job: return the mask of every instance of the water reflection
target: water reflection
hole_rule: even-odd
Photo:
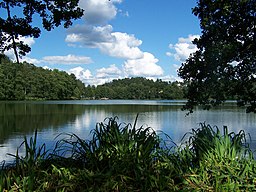
[[[84,107],[77,105],[55,105],[57,104],[51,105],[40,104],[26,103],[11,103],[7,102],[5,103],[1,102],[0,105],[0,144],[3,144],[7,138],[8,138],[12,135],[22,135],[30,133],[37,129],[39,132],[43,129],[55,129],[59,128],[64,125],[75,120],[77,116],[84,114]]]
[[[212,125],[216,125],[221,128],[224,125],[228,126],[229,130],[237,132],[242,129],[251,133],[252,139],[256,140],[256,133],[254,133],[256,116],[255,114],[246,114],[244,109],[238,108],[232,104],[221,107],[208,111],[204,111],[199,108],[191,115],[186,116],[186,112],[180,110],[181,106],[184,102],[162,101],[48,101],[46,102],[0,102],[0,161],[10,158],[5,156],[6,153],[14,153],[19,145],[22,141],[24,136],[31,137],[36,129],[38,130],[38,140],[39,144],[45,143],[50,149],[54,146],[56,136],[63,132],[68,133],[74,133],[83,138],[89,138],[90,131],[94,128],[97,122],[101,122],[107,117],[119,116],[119,122],[133,123],[137,114],[139,113],[139,118],[137,124],[139,126],[143,125],[152,127],[156,130],[161,130],[169,135],[175,142],[179,142],[183,135],[193,128],[197,128],[200,122],[205,122]]]

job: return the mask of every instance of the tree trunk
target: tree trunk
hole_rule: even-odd
[[[19,56],[17,50],[17,46],[15,40],[15,36],[12,30],[9,35],[11,36],[13,46],[12,44],[12,46],[16,59],[17,63],[19,63]],[[6,6],[8,17],[8,18],[10,21],[12,25],[10,26],[13,26],[13,22],[11,16],[9,4],[9,1],[6,2]]]

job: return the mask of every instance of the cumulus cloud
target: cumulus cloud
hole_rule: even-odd
[[[96,77],[99,78],[105,78],[103,79],[110,78],[116,78],[120,77],[120,76],[122,73],[122,71],[117,67],[116,66],[114,63],[113,65],[111,65],[107,68],[102,68],[97,70],[97,74]]]
[[[42,62],[40,60],[26,56],[22,57],[20,60],[21,62],[25,62],[35,64],[39,64]]]
[[[80,56],[73,55],[69,54],[70,55],[62,56],[47,56],[43,57],[43,62],[45,62],[51,64],[89,64],[93,62],[91,58],[90,57]]]
[[[197,51],[197,47],[192,42],[195,38],[199,38],[201,36],[197,35],[190,35],[186,38],[184,38],[182,37],[178,39],[178,43],[174,44],[169,44],[169,48],[173,50],[173,52],[167,52],[166,55],[168,56],[172,56],[178,61],[183,62],[188,58],[190,54],[196,51]]]
[[[84,26],[78,25],[71,29],[65,40],[67,42],[71,44],[79,43],[83,46],[93,48],[98,48],[103,53],[113,57],[128,59],[133,59],[142,58],[143,54],[139,47],[142,43],[142,41],[134,37],[134,35],[125,33],[117,32],[113,32],[112,33],[113,29],[111,25],[99,26]]]
[[[133,34],[129,34],[120,32],[113,32],[113,27],[107,23],[112,19],[115,18],[118,13],[122,15],[129,16],[128,12],[124,12],[123,10],[118,10],[115,4],[122,3],[122,0],[110,0],[112,1],[104,0],[80,0],[80,5],[85,11],[85,15],[84,17],[85,21],[85,25],[77,25],[74,27],[69,29],[65,40],[69,46],[75,46],[77,45],[81,47],[97,48],[103,53],[113,57],[127,59],[137,59],[143,57],[143,53],[139,47],[142,43],[142,41],[136,38]]]
[[[107,42],[98,44],[98,47],[102,52],[107,54],[113,57],[123,58],[128,59],[135,59],[142,58],[143,56],[143,52],[137,47],[140,46],[142,43],[142,41],[135,38],[134,35],[130,35],[126,33],[116,32],[110,34],[114,37],[113,39],[115,40],[111,42]]]
[[[86,69],[83,68],[79,66],[80,67],[73,68],[67,71],[70,75],[71,73],[75,75],[77,79],[82,80],[80,81],[85,82],[91,80],[93,77],[90,70]]]
[[[85,25],[77,25],[69,30],[65,40],[70,46],[75,46],[93,48],[97,48],[103,53],[112,57],[125,59],[122,69],[120,69],[114,65],[110,65],[109,67],[96,70],[96,74],[87,78],[78,78],[87,84],[102,84],[111,80],[118,78],[137,76],[153,77],[157,77],[163,74],[163,69],[157,64],[158,60],[152,53],[144,52],[139,48],[143,41],[136,38],[135,35],[122,32],[114,32],[112,26],[107,22],[116,17],[117,13],[124,16],[129,16],[129,13],[118,9],[115,4],[122,3],[122,0],[113,0],[109,1],[105,0],[80,0],[80,5],[85,11]],[[75,70],[80,73],[85,71],[85,69],[80,68]]]
[[[69,74],[73,73],[76,77],[76,78],[80,80],[86,85],[100,85],[110,81],[114,79],[118,78],[117,75],[122,72],[114,65],[112,65],[108,68],[104,68],[97,70],[97,74],[96,76],[92,75],[91,71],[87,69],[81,68],[83,67],[78,67],[71,69],[67,71]]]
[[[94,25],[105,24],[110,20],[114,18],[115,18],[116,14],[117,14],[118,10],[114,4],[116,3],[120,3],[123,1],[121,0],[110,0],[112,1],[104,0],[81,0],[79,4],[79,6],[85,10],[84,19],[90,24]]]
[[[129,76],[146,76],[150,77],[159,76],[163,74],[163,70],[158,64],[157,66],[158,59],[154,57],[155,56],[150,53],[146,52],[144,52],[142,58],[138,59],[127,60],[124,65],[124,69],[125,73]]]
[[[156,80],[160,78],[164,81],[181,81],[181,79],[175,76],[161,76],[163,73],[160,67],[152,63],[158,61],[153,55],[149,53],[145,53],[145,62],[150,61],[151,63],[149,66],[144,64],[140,65],[140,63],[144,63],[141,60],[136,62],[136,68],[132,65],[129,66],[133,68],[128,70],[127,69],[127,65],[120,69],[114,64],[113,64],[108,67],[104,67],[96,70],[96,75],[93,75],[90,70],[79,67],[74,68],[67,71],[69,74],[73,73],[76,77],[76,78],[80,80],[86,85],[101,85],[105,83],[113,81],[115,79],[121,79],[126,77],[143,76],[147,78],[148,79]],[[137,70],[141,68],[145,70]],[[154,70],[152,71],[150,73],[150,70]],[[129,74],[127,73],[130,72]]]
[[[110,42],[116,41],[115,40],[111,33],[112,33],[113,29],[111,25],[100,26],[82,25],[76,25],[76,26],[72,28],[67,32],[69,33],[66,37],[65,42],[73,44],[78,43],[86,47],[97,48],[98,46],[98,44]]]
[[[122,76],[123,72],[117,67],[115,66],[117,65],[113,64],[106,68],[103,68],[99,69],[96,71],[97,73],[95,77],[95,81],[93,82],[97,83],[97,85],[103,84],[111,81],[115,79],[120,79],[124,77]]]

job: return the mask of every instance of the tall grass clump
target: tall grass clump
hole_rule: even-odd
[[[186,170],[183,175],[185,185],[183,187],[188,191],[192,190],[209,191],[255,191],[256,171],[256,166],[252,151],[250,149],[247,140],[247,136],[244,131],[240,131],[239,133],[229,132],[226,126],[223,127],[223,133],[216,127],[212,127],[209,125],[201,124],[201,128],[195,130],[193,129],[188,139],[185,143],[185,148],[179,152],[182,153],[189,153],[189,158],[185,161],[189,160],[190,165],[187,171],[185,166],[182,170]]]
[[[133,125],[118,123],[118,117],[104,119],[105,121],[97,124],[95,129],[92,132],[92,140],[83,140],[74,134],[70,134],[68,139],[61,140],[57,143],[57,147],[55,151],[57,155],[67,157],[67,161],[75,162],[78,161],[81,166],[97,175],[99,178],[95,178],[95,183],[101,177],[104,180],[102,184],[119,191],[142,190],[146,191],[147,190],[160,189],[161,187],[157,181],[161,174],[155,170],[158,162],[157,154],[161,148],[160,146],[161,140],[154,130],[149,127],[136,127],[137,121],[137,117]]]
[[[78,191],[96,191],[103,192],[114,191],[119,192],[137,191],[139,192],[148,191],[152,192],[161,191],[256,191],[256,164],[251,150],[247,141],[248,136],[243,130],[238,133],[230,132],[224,126],[222,131],[215,127],[202,123],[198,129],[193,129],[183,137],[181,144],[177,145],[173,143],[170,137],[164,133],[160,136],[152,128],[145,126],[137,126],[137,116],[133,124],[118,123],[118,117],[106,118],[102,123],[97,123],[95,129],[92,130],[90,139],[83,139],[75,134],[62,134],[63,139],[57,140],[55,149],[47,152],[45,144],[37,146],[37,130],[33,138],[27,139],[26,137],[20,147],[24,147],[25,151],[24,155],[21,155],[18,149],[14,157],[14,163],[9,165],[3,164],[0,173],[0,191],[63,191],[67,192]]]
[[[37,145],[37,131],[36,129],[34,136],[28,140],[25,136],[23,141],[17,149],[16,154],[8,154],[14,158],[14,164],[2,165],[2,169],[0,171],[0,191],[5,191],[4,188],[10,188],[14,191],[18,190],[19,191],[29,191],[33,190],[34,186],[37,184],[35,178],[39,177],[38,173],[38,169],[41,169],[41,163],[47,159],[47,152],[45,144],[43,144],[40,146]],[[19,154],[19,149],[25,148],[25,152],[24,156]]]

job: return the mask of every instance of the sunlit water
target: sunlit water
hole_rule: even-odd
[[[187,111],[182,111],[181,108],[184,102],[180,101],[153,101],[123,100],[89,101],[54,101],[32,102],[0,102],[0,162],[4,160],[10,161],[11,157],[7,153],[15,154],[18,146],[22,143],[25,135],[28,139],[33,135],[35,130],[38,129],[38,144],[45,143],[48,149],[52,149],[56,141],[64,136],[56,137],[62,133],[74,133],[82,138],[86,139],[90,138],[90,131],[95,128],[96,123],[101,122],[107,117],[112,117],[117,116],[120,123],[134,123],[137,114],[139,114],[137,125],[138,127],[142,125],[151,127],[157,131],[162,131],[167,134],[177,143],[179,143],[184,134],[188,132],[193,128],[198,128],[200,123],[205,122],[213,126],[215,125],[222,129],[223,125],[228,126],[229,131],[233,131],[237,133],[241,130],[244,130],[251,135],[252,141],[251,147],[255,148],[256,133],[255,130],[256,114],[246,114],[244,108],[237,108],[234,102],[221,107],[207,111],[198,108],[191,114],[186,116]]]

